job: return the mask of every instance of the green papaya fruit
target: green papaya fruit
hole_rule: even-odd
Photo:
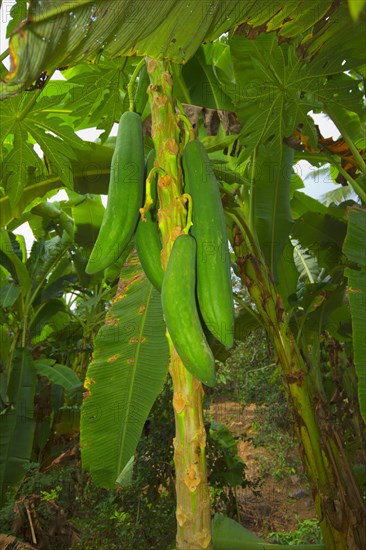
[[[234,337],[234,308],[232,290],[228,237],[223,209],[218,184],[204,146],[197,140],[192,140],[186,146],[183,153],[183,164],[185,191],[191,194],[193,204],[192,215],[193,226],[191,232],[197,243],[197,293],[199,308],[206,326],[216,339],[228,348],[233,347]]]
[[[164,275],[164,271],[161,262],[161,244],[157,218],[157,178],[155,177],[151,183],[151,193],[153,204],[145,216],[147,221],[139,219],[135,235],[135,244],[142,268],[150,281],[160,293]],[[146,178],[153,167],[156,156],[153,149],[148,155],[146,162]]]
[[[198,314],[196,300],[196,279],[195,275],[196,259],[196,243],[194,238],[189,235],[181,234],[174,242],[163,281],[161,296],[164,317],[171,339],[176,350],[187,370],[207,386],[215,386],[215,363],[214,358],[203,331]]]
[[[93,274],[106,268],[119,258],[128,244],[135,230],[139,215],[139,209],[142,205],[145,167],[144,158],[144,143],[141,117],[135,112],[124,112],[120,119],[115,149],[112,159],[108,193],[108,201],[98,236],[90,256],[86,269],[87,274]]]

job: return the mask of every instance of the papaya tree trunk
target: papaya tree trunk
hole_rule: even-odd
[[[276,292],[275,287],[262,255],[255,242],[245,221],[241,219],[240,227],[234,227],[234,246],[241,278],[248,290],[260,314],[274,347],[286,384],[291,407],[294,415],[295,431],[300,442],[303,461],[311,484],[314,501],[325,544],[328,550],[358,550],[366,547],[366,508],[345,451],[343,441],[331,419],[325,402],[312,383],[308,367],[289,327],[280,296]]]
[[[167,333],[171,355],[169,370],[173,381],[173,404],[175,419],[176,435],[174,441],[174,456],[176,476],[176,488],[177,550],[212,549],[210,504],[205,455],[206,437],[203,420],[202,398],[203,394],[202,384],[187,371],[175,350]],[[185,135],[179,128],[172,92],[172,80],[166,63],[152,59],[147,59],[147,68],[151,83],[148,90],[152,116],[152,137],[156,152],[156,166],[158,171],[159,225],[162,237],[162,263],[165,270],[174,240],[182,233],[186,223],[187,214],[183,195],[182,174],[180,159],[184,145]]]

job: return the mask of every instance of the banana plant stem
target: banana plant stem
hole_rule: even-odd
[[[326,548],[341,550],[366,546],[366,507],[345,454],[342,441],[327,418],[327,406],[320,393],[314,385],[308,365],[297,344],[290,328],[280,297],[277,292],[260,250],[256,248],[254,238],[250,235],[250,230],[244,219],[240,219],[237,226],[243,238],[241,244],[234,247],[242,280],[247,287],[251,297],[255,304],[271,339],[282,369],[294,415],[295,429],[301,445],[303,458],[313,490],[314,501],[323,535]]]

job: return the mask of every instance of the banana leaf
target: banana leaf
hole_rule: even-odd
[[[84,467],[91,472],[94,482],[101,487],[113,488],[134,453],[144,425],[150,410],[163,385],[167,372],[169,354],[159,293],[154,289],[145,276],[135,256],[130,256],[122,270],[117,292],[105,323],[96,337],[93,359],[87,371],[85,386],[87,390],[82,406],[81,435],[82,462]]]
[[[8,491],[21,481],[26,472],[26,467],[30,460],[33,442],[35,426],[35,420],[33,414],[36,383],[36,376],[30,353],[25,349],[18,348],[14,354],[7,392],[8,402],[0,414],[0,504],[4,503]]]
[[[354,359],[358,380],[358,391],[360,410],[363,417],[366,423],[366,311],[366,250],[365,245],[366,223],[366,210],[358,207],[355,207],[350,210],[347,234],[344,244],[343,251],[353,265],[345,270],[345,274],[348,279],[348,294],[351,312],[353,333]]]
[[[303,17],[304,0],[288,0],[276,4],[276,9],[266,0],[247,2],[213,0],[206,2],[195,0],[188,2],[172,0],[156,0],[150,3],[143,0],[104,0],[99,2],[84,0],[65,2],[61,0],[35,0],[30,3],[27,17],[14,31],[11,37],[10,46],[12,66],[9,72],[0,84],[0,98],[4,99],[28,87],[36,80],[42,85],[42,73],[52,73],[55,68],[68,66],[88,57],[94,57],[102,52],[113,57],[135,55],[169,59],[177,63],[186,63],[194,54],[202,42],[213,40],[240,23],[244,22],[255,27],[264,23],[273,30],[281,30],[288,36],[296,36],[308,29],[326,14],[333,0],[317,0],[311,3],[311,10],[307,9],[307,17]]]

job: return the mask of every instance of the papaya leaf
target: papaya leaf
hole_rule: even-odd
[[[11,206],[14,207],[18,204],[23,192],[24,186],[28,178],[28,170],[31,169],[35,170],[40,168],[42,164],[32,147],[26,140],[26,135],[21,127],[18,124],[14,129],[13,147],[6,156],[1,168],[1,177],[7,192]]]
[[[68,96],[65,102],[65,108],[70,110],[71,114],[75,117],[75,123],[78,128],[94,127],[105,130],[100,138],[103,143],[109,135],[114,123],[119,120],[121,115],[129,106],[123,103],[125,95],[120,92],[126,89],[129,78],[133,71],[132,63],[136,63],[135,58],[130,59],[122,58],[120,59],[101,59],[98,64],[82,63],[66,71],[65,76],[69,78],[68,82],[73,86],[72,92]]]
[[[0,156],[1,162],[0,169],[1,185],[5,188],[7,197],[15,214],[19,215],[22,211],[20,203],[24,189],[29,185],[33,184],[37,185],[47,177],[58,177],[64,186],[73,187],[73,173],[71,160],[77,160],[75,150],[86,150],[88,145],[75,134],[72,125],[72,120],[65,110],[60,108],[66,94],[54,94],[51,86],[49,95],[43,90],[39,96],[25,92],[18,97],[9,99],[6,103],[0,103],[0,118],[2,122],[0,136]],[[34,148],[34,142],[39,145],[45,157],[45,162],[39,157]],[[56,105],[62,114],[56,116],[50,114]]]
[[[274,135],[281,142],[283,138],[291,135],[299,123],[303,124],[303,133],[309,137],[309,142],[315,147],[317,140],[316,130],[313,122],[307,113],[312,109],[319,107],[314,95],[314,90],[319,87],[318,80],[310,77],[308,65],[303,63],[297,56],[293,45],[286,44],[278,45],[276,35],[269,36],[262,34],[255,40],[248,40],[241,36],[234,37],[230,44],[233,60],[236,81],[227,92],[232,97],[239,117],[242,124],[241,141],[245,148],[242,152],[240,157],[242,161],[250,155],[257,145],[265,142]]]
[[[96,337],[93,359],[88,369],[85,384],[87,392],[82,405],[81,432],[82,461],[85,469],[89,470],[96,484],[106,488],[113,488],[131,457],[134,453],[149,411],[162,388],[167,371],[169,353],[161,307],[160,295],[147,280],[133,254],[123,268],[116,296],[103,326]]]
[[[42,103],[43,96],[40,96],[39,105],[36,104],[34,108],[30,110],[28,115],[24,118],[26,130],[36,139],[43,134],[43,141],[53,134],[57,137],[57,148],[62,157],[72,160],[77,160],[76,150],[86,151],[88,147],[88,143],[84,141],[75,134],[71,120],[67,115],[60,116],[50,115],[48,111],[52,111],[52,106],[59,106],[63,96],[56,95],[48,97],[46,102]],[[48,147],[53,148],[53,143],[49,141]],[[46,157],[48,152],[44,151]]]
[[[27,350],[18,348],[15,352],[7,392],[9,402],[0,415],[0,503],[4,502],[7,491],[19,482],[25,474],[25,467],[29,462],[31,455],[35,426],[35,420],[33,416],[36,381],[35,371],[33,367],[31,355]]]
[[[32,135],[41,148],[45,156],[49,170],[54,175],[58,176],[65,187],[73,188],[73,183],[70,157],[74,159],[74,152],[63,143],[63,141],[48,133],[45,130],[34,125],[32,128]],[[15,148],[15,153],[17,153],[18,148]]]
[[[108,190],[111,160],[113,153],[112,148],[95,143],[85,142],[87,146],[86,150],[75,149],[76,160],[71,159],[71,163],[75,190],[82,194],[92,193],[97,194],[107,194]],[[51,191],[61,188],[65,186],[58,176],[45,175],[39,177],[36,181],[30,182],[24,189],[16,210],[13,209],[7,195],[0,197],[0,217],[2,226],[8,225],[9,221],[18,216],[18,212],[24,211],[37,205],[41,200],[36,199],[42,197]]]
[[[279,43],[276,34],[268,35],[263,33],[254,40],[249,40],[244,36],[236,36],[230,41],[230,45],[233,61],[235,80],[232,85],[225,88],[227,94],[232,98],[242,124],[241,141],[245,148],[240,155],[243,160],[249,156],[257,145],[266,141],[272,136],[276,136],[281,140],[292,135],[297,126],[302,124],[302,133],[308,137],[309,144],[316,149],[317,133],[313,120],[308,114],[311,110],[330,109],[336,113],[346,108],[359,114],[363,118],[365,109],[362,92],[359,88],[359,81],[344,73],[347,68],[343,61],[347,59],[348,67],[357,66],[360,58],[351,51],[348,59],[340,45],[335,55],[328,51],[327,57],[320,59],[316,56],[306,62],[297,54],[296,43]]]

